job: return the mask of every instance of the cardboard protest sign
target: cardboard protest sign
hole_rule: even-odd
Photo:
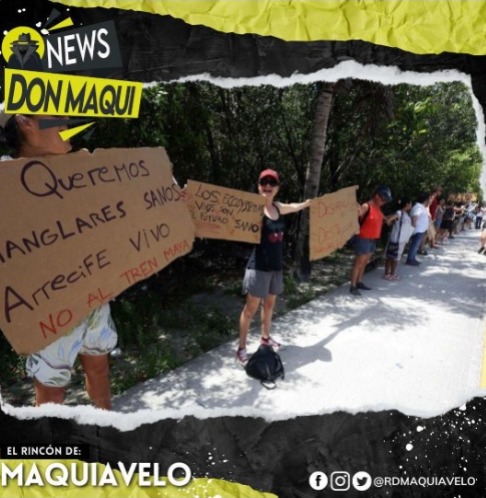
[[[171,164],[163,148],[96,150],[93,154],[83,151],[68,155],[27,158],[3,162],[0,169],[1,206],[2,214],[0,225],[2,236],[0,245],[1,298],[0,327],[17,353],[27,354],[40,350],[69,330],[94,309],[107,302],[125,289],[159,271],[180,256],[191,250],[194,237],[194,226],[189,212],[180,195],[180,189],[173,181]]]
[[[212,238],[254,243],[260,243],[261,223],[265,201],[260,195],[190,180],[187,187],[188,197],[187,202],[196,226],[196,236],[202,238]]]
[[[310,260],[316,260],[325,257],[337,249],[341,248],[351,237],[359,231],[358,214],[358,206],[356,198],[356,194],[357,186],[352,186],[338,191],[312,200],[310,210],[310,231],[309,236],[310,256]]]

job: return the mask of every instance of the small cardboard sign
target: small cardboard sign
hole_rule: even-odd
[[[252,243],[260,243],[261,225],[265,201],[261,195],[189,180],[187,184],[187,202],[196,226],[196,236],[200,238],[211,238]]]
[[[355,234],[359,232],[358,211],[359,206],[357,202],[356,195],[357,186],[352,186],[338,191],[312,200],[310,208],[310,229],[309,234],[310,256],[310,260],[316,260],[324,257],[336,250],[344,246],[349,239]]]
[[[92,153],[82,151],[66,155],[25,158],[2,162],[0,166],[0,203],[2,215],[0,222],[0,290],[1,294],[0,327],[14,349],[21,354],[29,354],[43,348],[67,332],[97,307],[107,302],[132,285],[152,275],[191,250],[194,239],[194,225],[190,214],[172,177],[172,167],[164,148],[99,149]]]

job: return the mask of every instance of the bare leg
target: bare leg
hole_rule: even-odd
[[[270,336],[270,331],[272,318],[277,296],[273,294],[269,294],[263,301],[263,305],[261,309],[261,333],[262,337],[267,338]]]
[[[85,385],[87,393],[95,406],[108,410],[111,410],[111,391],[109,373],[109,363],[108,354],[102,355],[79,355],[80,360],[85,374]]]
[[[355,287],[357,283],[362,281],[365,269],[371,255],[371,253],[366,253],[368,254],[360,255],[356,256],[353,268],[351,274],[351,286]]]
[[[246,298],[246,302],[244,307],[240,316],[239,327],[239,349],[245,349],[247,340],[248,333],[252,319],[256,313],[261,300],[261,298],[252,295],[248,293]]]
[[[64,401],[65,391],[65,387],[56,387],[48,386],[41,384],[38,380],[34,378],[35,400],[36,407],[46,403],[53,403],[62,404]]]

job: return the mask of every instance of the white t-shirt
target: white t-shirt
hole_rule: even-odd
[[[429,218],[428,209],[422,204],[417,202],[413,207],[410,213],[411,218],[417,217],[414,233],[423,233],[427,231],[429,223]]]
[[[390,235],[390,241],[395,242],[404,243],[408,242],[409,239],[413,232],[414,228],[412,225],[412,221],[409,215],[405,211],[398,210],[396,213],[398,217],[393,226]]]

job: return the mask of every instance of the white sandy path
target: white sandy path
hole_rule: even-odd
[[[129,412],[145,409],[156,410],[171,416],[193,414],[200,417],[224,414],[261,416],[268,419],[283,419],[301,415],[327,413],[339,410],[351,412],[397,409],[406,414],[427,417],[441,414],[485,393],[479,386],[482,359],[486,294],[485,277],[486,257],[477,253],[479,233],[473,230],[462,233],[444,247],[429,253],[419,268],[402,265],[399,270],[402,277],[400,282],[387,282],[381,278],[383,270],[378,269],[366,275],[366,282],[374,288],[359,298],[351,297],[345,285],[275,320],[273,333],[287,345],[281,354],[286,370],[286,378],[272,391],[264,389],[257,381],[250,379],[234,361],[235,342],[221,346],[172,372],[146,382],[115,399],[115,410]],[[257,348],[258,335],[252,335],[249,349]]]

